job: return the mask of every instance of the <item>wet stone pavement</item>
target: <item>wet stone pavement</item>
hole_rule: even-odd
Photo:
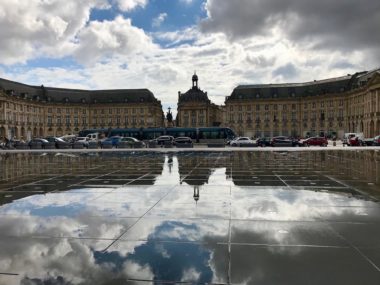
[[[181,152],[164,154],[147,152],[123,153],[68,153],[30,154],[24,153],[0,155],[0,284],[160,284],[164,283],[219,284],[366,284],[380,285],[380,204],[380,151],[337,151],[283,152]]]

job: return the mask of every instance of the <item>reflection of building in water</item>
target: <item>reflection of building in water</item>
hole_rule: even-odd
[[[34,154],[26,153],[14,153],[8,154],[0,155],[0,191],[7,191],[13,189],[12,193],[19,198],[25,197],[40,192],[59,190],[64,192],[69,186],[88,181],[91,185],[91,179],[104,179],[111,180],[115,177],[106,177],[106,173],[111,173],[124,181],[129,180],[131,185],[136,184],[153,185],[157,177],[162,174],[165,157],[160,155],[141,155],[113,153],[76,155],[67,153]],[[4,204],[5,198],[10,193],[4,192],[0,195],[0,204]],[[34,183],[34,186],[39,185],[45,185],[36,192],[30,183]],[[147,174],[149,173],[148,179],[132,180]]]
[[[184,183],[194,186],[200,186],[208,183],[209,178],[212,173],[214,168],[216,168],[215,161],[212,161],[205,158],[204,154],[194,153],[191,156],[179,154],[178,159],[179,171],[181,184]]]
[[[300,173],[306,171],[310,175],[322,175],[329,179],[328,176],[343,182],[342,187],[346,184],[354,189],[356,188],[378,197],[380,196],[380,152],[367,150],[363,151],[355,151],[352,149],[343,151],[330,151],[280,152],[234,152],[231,154],[230,161],[225,167],[227,168],[227,178],[231,178],[235,185],[248,185],[255,186],[252,179],[253,176],[268,175],[274,175],[284,173],[289,173],[286,175],[296,175],[294,179],[300,179]],[[220,167],[223,167],[221,163]]]
[[[194,190],[193,197],[196,203],[197,203],[200,198],[199,186],[194,186]]]

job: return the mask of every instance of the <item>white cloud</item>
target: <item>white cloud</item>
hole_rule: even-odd
[[[160,27],[163,22],[164,22],[168,15],[166,14],[168,13],[160,13],[157,17],[153,19],[152,24],[153,27]]]
[[[180,0],[180,2],[181,2],[188,5],[194,2],[192,1],[194,0]]]
[[[43,55],[48,56],[60,57],[71,53],[74,47],[72,43],[78,31],[85,26],[89,19],[91,9],[96,8],[103,9],[108,7],[104,1],[96,0],[86,0],[82,1],[70,0],[65,1],[65,6],[58,0],[42,1],[37,0],[23,1],[12,1],[0,0],[0,38],[5,40],[0,40],[0,53],[1,63],[5,64],[24,63],[29,59]]]
[[[74,54],[78,61],[86,64],[91,63],[93,64],[101,60],[107,59],[109,57],[114,57],[118,55],[127,55],[132,53],[141,51],[148,52],[152,49],[153,45],[151,39],[147,36],[143,30],[133,26],[130,19],[126,19],[121,16],[117,16],[114,20],[101,22],[93,21],[86,27],[80,31],[77,37],[78,38],[77,49]]]
[[[178,91],[185,92],[191,87],[191,78],[193,71],[198,71],[200,87],[207,92],[213,102],[221,104],[238,84],[293,82],[299,82],[332,77],[372,68],[376,63],[366,51],[359,50],[352,52],[337,49],[333,51],[317,50],[310,45],[296,45],[292,40],[284,37],[281,29],[275,27],[268,33],[263,35],[253,34],[237,37],[232,41],[230,36],[218,26],[213,28],[211,32],[206,34],[196,26],[173,31],[149,33],[133,25],[130,19],[119,16],[111,20],[97,21],[90,21],[89,15],[94,7],[105,9],[109,7],[105,1],[88,0],[80,1],[68,0],[64,7],[57,0],[43,1],[31,0],[26,4],[21,1],[10,1],[0,0],[0,38],[7,39],[0,42],[0,63],[7,64],[24,62],[30,59],[38,59],[41,55],[59,58],[65,56],[73,58],[84,66],[75,66],[42,68],[20,67],[13,69],[4,67],[0,70],[1,76],[24,83],[49,86],[96,89],[111,88],[148,88],[167,106],[176,107],[178,95]],[[123,4],[124,10],[146,5],[148,1],[118,1],[118,6]],[[208,1],[209,15],[215,16],[210,7],[215,1]],[[162,13],[158,19],[166,20],[166,15]],[[108,0],[113,4],[117,0]]]
[[[117,3],[120,10],[124,12],[130,11],[138,7],[142,7],[143,8],[147,5],[148,1],[149,0],[116,0]]]

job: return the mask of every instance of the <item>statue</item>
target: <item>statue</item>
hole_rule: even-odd
[[[173,116],[171,112],[171,108],[169,106],[166,118],[168,122],[168,123],[172,123],[173,119]]]

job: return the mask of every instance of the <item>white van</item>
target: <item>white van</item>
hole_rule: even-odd
[[[88,141],[94,141],[98,142],[98,141],[100,138],[100,134],[98,133],[93,133],[89,134],[85,137],[88,138]]]

